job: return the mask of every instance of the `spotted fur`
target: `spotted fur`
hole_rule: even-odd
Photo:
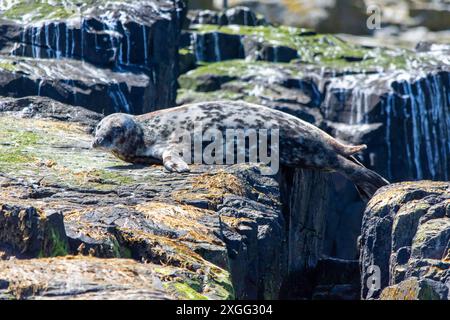
[[[97,128],[93,146],[107,150],[126,162],[135,163],[148,162],[153,163],[162,162],[167,170],[181,172],[189,171],[188,165],[179,155],[180,146],[174,138],[177,129],[192,131],[195,125],[199,124],[206,129],[217,129],[223,131],[227,129],[278,129],[280,134],[280,163],[286,166],[339,172],[354,182],[364,198],[370,198],[377,189],[389,183],[376,173],[366,168],[355,159],[352,155],[365,149],[366,145],[352,146],[343,144],[313,125],[288,114],[262,106],[240,101],[217,101],[192,104],[158,111],[139,116],[134,116],[123,114],[115,114],[108,116],[101,121]]]

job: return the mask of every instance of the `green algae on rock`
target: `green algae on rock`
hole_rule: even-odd
[[[220,34],[240,36],[245,57],[250,56],[250,48],[246,48],[246,40],[274,48],[286,47],[296,50],[298,54],[299,63],[318,65],[336,70],[368,72],[397,69],[410,70],[419,65],[438,65],[441,60],[430,55],[419,54],[410,50],[403,49],[395,50],[383,48],[369,48],[347,42],[334,35],[328,34],[317,34],[306,29],[282,26],[277,27],[271,26],[239,26],[233,25],[229,26],[207,25],[192,25],[189,31],[195,34],[193,46],[194,50],[200,50],[200,46],[217,46],[212,52],[221,51],[217,47],[220,43]],[[200,37],[207,34],[217,34],[215,41],[206,43]],[[270,59],[278,62],[275,56]]]

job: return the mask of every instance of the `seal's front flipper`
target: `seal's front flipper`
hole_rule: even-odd
[[[181,173],[190,171],[188,164],[184,161],[178,153],[172,150],[165,150],[162,155],[164,168],[165,167],[169,172],[176,172]]]

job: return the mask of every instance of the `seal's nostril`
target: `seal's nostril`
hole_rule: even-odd
[[[104,139],[102,138],[95,138],[92,143],[92,148],[96,148],[101,146],[103,142]]]

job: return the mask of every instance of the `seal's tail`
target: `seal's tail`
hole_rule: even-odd
[[[343,174],[352,181],[353,181],[361,197],[365,201],[370,200],[376,191],[383,186],[387,185],[390,183],[380,175],[373,171],[367,168],[363,165],[355,158],[352,156],[346,157],[340,157],[341,161],[341,173]]]

